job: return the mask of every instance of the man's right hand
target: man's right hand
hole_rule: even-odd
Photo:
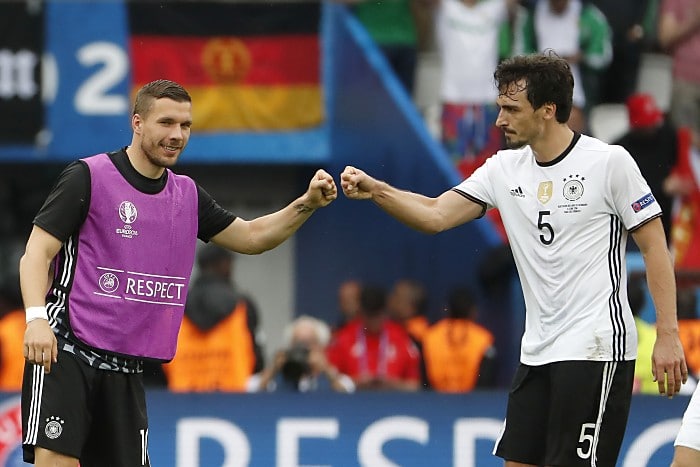
[[[47,320],[41,319],[35,319],[27,323],[24,339],[24,356],[27,361],[34,364],[43,366],[46,373],[50,373],[51,364],[57,362],[57,340]]]
[[[372,190],[378,182],[364,172],[352,166],[346,166],[346,167],[340,176],[341,182],[341,187],[345,196],[350,199],[360,200],[372,198]]]

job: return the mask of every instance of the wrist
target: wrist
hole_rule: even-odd
[[[35,306],[31,307],[27,307],[25,311],[26,323],[29,323],[37,319],[43,319],[48,321],[48,314],[45,306]]]
[[[312,206],[310,202],[310,198],[307,193],[298,199],[298,201],[293,205],[298,213],[306,213],[310,214],[314,212],[317,206]]]
[[[677,325],[673,326],[673,325],[669,326],[659,325],[657,322],[656,326],[656,330],[657,336],[666,335],[678,335],[679,330]]]
[[[388,188],[388,184],[381,180],[375,180],[368,191],[369,191],[370,197],[371,200],[378,204],[380,204],[381,199],[386,197],[386,189]]]

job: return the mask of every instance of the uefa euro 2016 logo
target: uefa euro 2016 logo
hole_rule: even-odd
[[[132,224],[136,220],[137,216],[137,211],[136,207],[132,202],[128,201],[122,201],[119,207],[119,215],[122,221],[126,224]]]
[[[14,397],[4,401],[0,406],[0,466],[7,467],[17,467],[26,466],[22,460],[22,434],[20,397]]]

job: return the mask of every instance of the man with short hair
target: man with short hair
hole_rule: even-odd
[[[337,197],[333,178],[323,170],[317,170],[306,192],[282,210],[248,221],[228,212],[190,178],[171,171],[188,142],[192,123],[191,97],[182,86],[166,79],[145,84],[137,93],[131,120],[132,140],[128,147],[109,153],[103,153],[74,162],[63,171],[37,216],[20,263],[20,280],[27,324],[24,340],[25,369],[22,396],[23,442],[24,460],[42,467],[129,467],[150,465],[147,449],[148,427],[142,376],[143,360],[169,361],[174,355],[198,238],[237,252],[255,255],[276,247],[294,234],[316,209],[327,205]]]

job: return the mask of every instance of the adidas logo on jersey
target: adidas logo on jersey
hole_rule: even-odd
[[[516,187],[518,188],[512,189],[510,191],[511,196],[513,196],[521,198],[525,198],[525,196],[521,187],[520,186]]]

